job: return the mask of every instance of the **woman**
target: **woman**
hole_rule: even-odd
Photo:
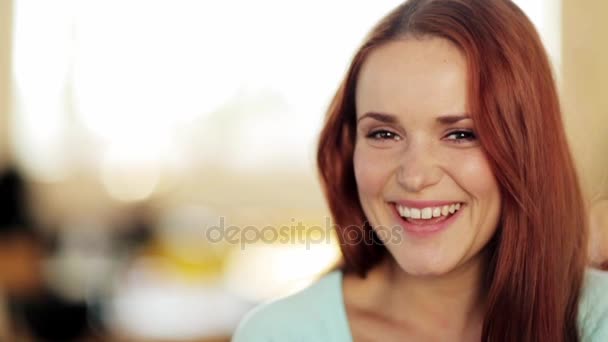
[[[318,162],[322,182],[337,228],[344,259],[343,267],[304,291],[255,310],[242,323],[233,340],[238,341],[479,341],[608,341],[608,278],[598,271],[586,271],[586,212],[565,135],[556,91],[547,57],[536,31],[521,10],[508,0],[411,0],[398,7],[378,24],[358,51],[330,106],[318,149]]]

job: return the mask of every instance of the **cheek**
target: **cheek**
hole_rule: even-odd
[[[359,194],[363,197],[360,199],[364,200],[363,196],[368,195],[380,194],[392,175],[392,168],[390,164],[390,158],[377,151],[372,151],[364,146],[357,146],[355,149],[353,159],[355,176]]]
[[[486,204],[494,204],[500,201],[500,191],[493,172],[485,155],[479,149],[460,157],[458,162],[451,163],[458,166],[452,169],[458,173],[457,177],[460,186],[474,198]]]
[[[493,172],[485,156],[481,151],[477,151],[477,153],[473,153],[462,160],[458,169],[460,185],[472,198],[473,207],[472,218],[478,225],[479,232],[484,240],[489,239],[496,230],[500,220],[501,200],[499,187]]]

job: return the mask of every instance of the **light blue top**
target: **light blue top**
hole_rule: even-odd
[[[339,270],[327,275],[311,286],[304,290],[291,296],[260,306],[248,313],[239,326],[233,338],[232,342],[291,341],[340,341],[351,342],[352,340],[343,300],[342,289],[342,274]],[[587,272],[580,305],[579,324],[584,342],[608,342],[608,273],[590,269]]]

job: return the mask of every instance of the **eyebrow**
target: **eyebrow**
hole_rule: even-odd
[[[361,121],[362,119],[367,118],[372,118],[378,121],[386,123],[390,123],[392,124],[397,122],[397,118],[393,115],[382,113],[372,112],[368,112],[363,115],[357,120],[357,123]]]
[[[371,118],[384,123],[388,123],[392,124],[398,122],[397,118],[393,115],[384,113],[372,112],[367,112],[358,119],[357,123],[365,118]],[[436,118],[436,121],[441,124],[446,125],[453,124],[463,120],[470,119],[469,115],[465,113],[461,114],[449,114],[440,116]]]
[[[453,124],[463,120],[470,119],[472,118],[467,114],[465,113],[462,114],[450,114],[437,117],[437,122],[438,122],[445,125]]]

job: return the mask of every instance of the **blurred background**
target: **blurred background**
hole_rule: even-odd
[[[316,176],[314,157],[315,142],[327,106],[359,42],[375,22],[401,1],[312,1],[248,0],[216,1],[172,0],[0,0],[0,341],[227,341],[243,314],[257,304],[301,289],[339,261],[339,253]],[[608,71],[608,22],[600,16],[608,12],[608,2],[593,0],[516,0],[537,26],[551,57],[563,100],[565,121],[589,205],[593,231],[590,244],[592,264],[599,268],[608,258],[608,96],[604,95]]]

